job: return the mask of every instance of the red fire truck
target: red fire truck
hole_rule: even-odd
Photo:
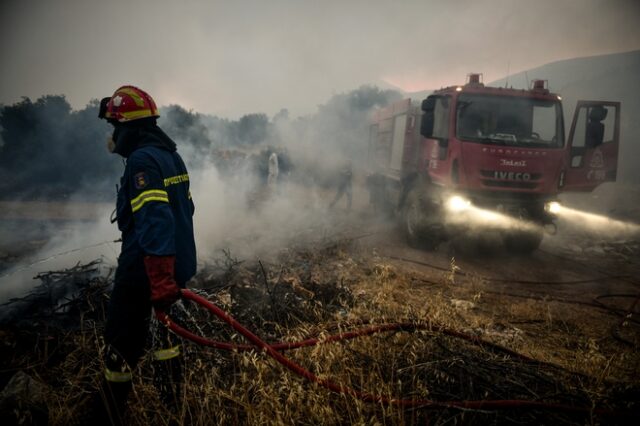
[[[371,202],[377,209],[394,212],[400,217],[410,245],[433,248],[443,241],[479,228],[498,231],[509,250],[530,253],[540,245],[545,227],[553,231],[558,194],[563,191],[591,191],[603,182],[615,181],[618,157],[620,112],[620,102],[578,101],[566,143],[561,97],[549,91],[546,80],[534,80],[529,90],[484,86],[480,74],[469,74],[465,85],[448,87],[434,92],[418,105],[406,99],[376,111],[370,128],[369,149],[370,174],[368,180]]]

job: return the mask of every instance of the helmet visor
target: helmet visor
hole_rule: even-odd
[[[100,101],[99,112],[98,117],[101,119],[105,119],[107,110],[108,104],[111,99],[111,97],[105,97]]]

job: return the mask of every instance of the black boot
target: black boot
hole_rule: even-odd
[[[176,357],[164,360],[156,360],[153,362],[154,378],[154,384],[164,405],[176,414],[181,404],[181,388],[183,377],[183,356],[176,356]]]
[[[153,337],[154,340],[153,345],[154,349],[152,366],[153,370],[154,384],[158,392],[162,402],[174,415],[178,415],[182,402],[182,388],[184,364],[184,358],[182,352],[183,348],[179,340],[174,334],[170,333],[164,325],[156,324],[158,327],[154,330]],[[172,306],[169,313],[171,317],[177,324],[184,325],[185,309],[180,301]]]
[[[104,379],[98,392],[94,397],[91,416],[91,426],[114,425],[124,425],[123,417],[129,393],[132,387],[131,381],[123,382],[111,382]]]

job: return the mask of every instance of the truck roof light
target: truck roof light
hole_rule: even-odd
[[[467,75],[467,81],[466,85],[484,86],[483,81],[482,83],[483,78],[483,74],[481,73],[471,73]]]
[[[476,73],[471,73],[467,75],[468,83],[475,84],[480,83],[480,74]]]
[[[544,94],[548,94],[549,93],[548,84],[548,80],[537,79],[536,80],[532,80],[531,91]]]

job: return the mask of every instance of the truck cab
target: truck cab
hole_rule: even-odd
[[[419,107],[406,99],[376,112],[370,132],[369,157],[373,181],[384,186],[371,197],[379,202],[382,197],[408,220],[407,215],[425,216],[431,235],[447,235],[455,226],[447,226],[452,216],[446,211],[447,199],[454,196],[475,207],[501,213],[534,227],[537,231],[524,252],[536,247],[542,238],[541,226],[553,223],[553,214],[549,207],[561,191],[591,191],[601,183],[616,180],[619,137],[620,104],[616,102],[579,101],[566,141],[561,97],[548,90],[546,81],[536,79],[528,90],[488,87],[481,83],[481,74],[469,74],[466,85],[449,87],[436,91],[421,102]],[[505,237],[513,241],[527,239],[524,232]]]

